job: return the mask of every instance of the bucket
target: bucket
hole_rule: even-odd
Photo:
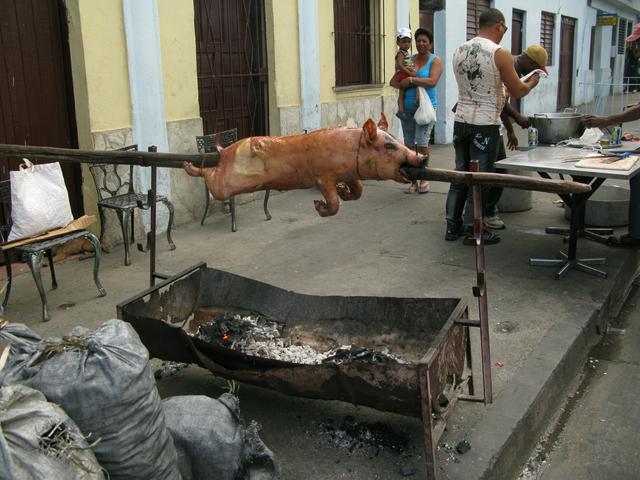
[[[616,185],[603,185],[586,201],[585,222],[586,225],[598,227],[613,227],[624,226],[628,224],[628,215],[630,192],[628,188]],[[570,221],[571,213],[569,207],[565,205],[565,218]]]
[[[519,189],[505,188],[498,203],[498,210],[504,213],[525,211],[532,208],[532,191]],[[526,176],[533,176],[533,172],[527,171],[507,170],[506,173],[515,175]]]

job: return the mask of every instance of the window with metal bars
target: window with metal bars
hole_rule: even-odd
[[[479,18],[482,13],[490,8],[490,0],[467,0],[467,40],[474,38],[478,33],[478,24]]]
[[[381,15],[384,10],[384,0],[334,0],[334,30],[336,81],[336,87],[346,87],[384,84],[382,67],[384,63],[383,53],[384,23]]]
[[[625,19],[620,19],[618,26],[617,39],[618,37],[617,46],[617,53],[624,56],[625,51],[626,35],[627,37],[626,28],[627,23]]]
[[[552,13],[542,12],[541,20],[540,39],[540,43],[542,47],[544,47],[547,52],[548,56],[548,65],[553,65],[553,43],[555,24],[555,15]]]

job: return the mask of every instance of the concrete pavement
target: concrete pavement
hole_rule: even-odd
[[[546,225],[567,225],[562,210],[553,203],[557,196],[535,193],[533,210],[501,215],[508,226],[499,245],[487,246],[488,293],[495,402],[489,406],[461,403],[456,410],[439,448],[438,468],[441,478],[510,478],[521,468],[533,443],[546,425],[554,406],[562,402],[568,382],[576,373],[597,336],[598,328],[620,309],[638,265],[637,252],[613,249],[582,239],[577,247],[581,257],[606,256],[607,280],[572,271],[562,282],[554,279],[555,268],[528,267],[529,257],[552,257],[564,246],[560,237],[543,233]],[[295,191],[274,195],[269,205],[274,220],[265,222],[259,201],[238,207],[238,233],[230,233],[228,216],[212,216],[203,227],[196,222],[174,232],[176,251],[168,251],[161,235],[158,240],[158,265],[162,271],[177,272],[199,262],[300,292],[319,294],[460,297],[469,302],[471,318],[477,318],[477,304],[470,289],[475,282],[474,249],[459,242],[444,242],[444,205],[448,184],[435,184],[428,195],[403,195],[401,185],[391,182],[367,182],[362,200],[343,203],[337,217],[320,219],[313,207],[318,191]],[[262,439],[276,453],[284,479],[396,479],[412,474],[424,479],[421,421],[342,403],[300,399],[242,384],[240,394],[243,417],[263,424]],[[98,299],[91,278],[91,261],[69,261],[57,267],[59,289],[48,293],[53,321],[41,324],[39,302],[30,274],[17,275],[5,319],[25,323],[42,335],[62,335],[78,324],[91,328],[116,315],[115,305],[148,286],[148,255],[133,251],[133,265],[124,267],[121,245],[102,257],[101,279],[109,295]],[[400,448],[344,448],[328,432],[350,415],[357,422],[382,425]],[[195,366],[158,382],[162,395],[206,393],[219,396],[227,384]],[[433,167],[453,167],[453,148],[448,145],[432,147]],[[463,439],[469,440],[472,450],[460,456],[450,447]],[[473,332],[475,360],[479,368],[477,333]]]

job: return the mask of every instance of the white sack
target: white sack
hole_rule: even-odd
[[[27,159],[23,159],[24,163],[20,165],[19,170],[10,172],[11,188],[11,206],[12,228],[8,237],[8,241],[34,236],[50,230],[68,225],[73,219],[68,194],[59,162],[54,163],[34,165]]]
[[[414,115],[415,122],[419,125],[425,125],[436,122],[436,113],[434,109],[428,94],[425,88],[421,87],[417,87],[419,98],[419,106],[417,110]]]

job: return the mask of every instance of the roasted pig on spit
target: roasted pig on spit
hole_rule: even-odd
[[[361,128],[328,128],[301,135],[277,137],[251,137],[242,139],[226,148],[218,148],[220,158],[217,167],[201,168],[187,162],[183,166],[189,175],[204,177],[209,190],[217,200],[226,200],[235,195],[269,189],[280,190],[306,189],[317,187],[324,197],[324,201],[314,200],[316,210],[322,217],[335,215],[339,208],[339,199],[346,201],[359,199],[363,191],[363,180],[394,180],[403,184],[418,178],[457,183],[476,183],[561,193],[588,192],[590,186],[568,181],[542,180],[505,174],[461,172],[443,169],[424,168],[429,157],[420,155],[408,148],[387,132],[388,123],[383,113],[378,126],[369,118]]]

